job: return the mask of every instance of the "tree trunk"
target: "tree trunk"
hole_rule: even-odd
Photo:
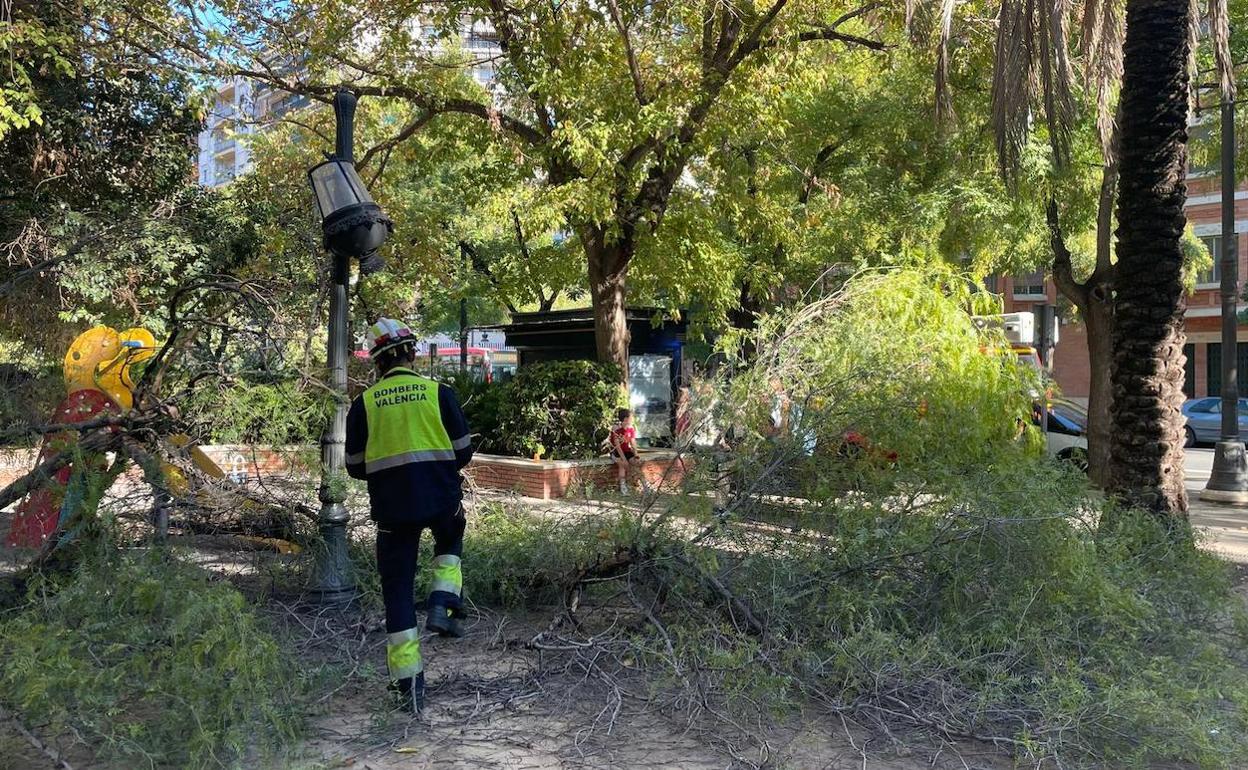
[[[1088,406],[1088,429],[1089,476],[1094,485],[1105,488],[1110,477],[1111,441],[1111,416],[1112,392],[1110,373],[1113,349],[1111,345],[1112,323],[1112,306],[1107,299],[1094,296],[1099,293],[1095,287],[1089,294],[1093,295],[1085,307],[1080,308],[1087,337],[1090,371],[1090,382]]]
[[[753,332],[757,329],[757,320],[761,310],[760,302],[752,295],[750,281],[742,278],[739,288],[739,298],[737,307],[729,311],[729,321],[733,328],[747,332],[743,337],[741,353],[746,362],[752,362],[756,355],[756,336]]]
[[[627,246],[616,243],[606,242],[601,235],[585,239],[594,322],[595,338],[598,361],[616,364],[620,371],[621,383],[626,385],[628,381],[629,333],[626,317],[626,269],[629,255]]]
[[[1113,282],[1114,267],[1111,258],[1113,243],[1112,223],[1119,164],[1117,157],[1117,127],[1106,151],[1107,159],[1103,166],[1101,188],[1098,200],[1096,243],[1096,267],[1085,285],[1083,306],[1079,310],[1086,320],[1085,327],[1089,357],[1090,379],[1088,414],[1089,477],[1094,484],[1103,489],[1108,488],[1110,477],[1112,421],[1111,410],[1113,395],[1110,373],[1112,364]]]
[[[1186,0],[1128,0],[1121,110],[1121,161],[1118,202],[1118,234],[1111,380],[1113,400],[1109,491],[1123,503],[1167,517],[1186,515],[1187,503],[1183,482],[1182,430],[1184,317],[1183,257],[1179,242],[1184,228],[1185,177],[1188,106],[1188,37],[1190,5]]]

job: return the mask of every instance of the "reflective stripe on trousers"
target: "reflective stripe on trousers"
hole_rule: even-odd
[[[387,659],[389,675],[392,680],[398,680],[414,677],[423,672],[423,663],[420,651],[419,634],[416,628],[387,634]]]
[[[433,577],[429,591],[441,591],[460,596],[462,592],[462,570],[460,557],[448,554],[436,556],[433,560]]]

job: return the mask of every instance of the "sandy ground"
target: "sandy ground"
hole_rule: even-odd
[[[954,770],[1003,770],[1014,765],[992,746],[976,743],[954,744],[922,734],[872,735],[835,715],[811,713],[779,725],[756,729],[705,710],[694,713],[662,692],[662,685],[637,672],[618,678],[568,665],[568,658],[531,648],[529,641],[550,622],[550,612],[508,615],[477,611],[467,622],[464,639],[422,639],[429,683],[427,709],[416,718],[392,710],[385,690],[383,621],[378,609],[313,607],[273,591],[274,562],[290,557],[218,551],[200,545],[193,552],[194,560],[238,585],[269,620],[291,655],[322,674],[316,679],[306,738],[289,756],[274,760],[246,759],[241,767],[295,770],[427,768],[477,770],[585,770],[601,768],[679,768],[693,770],[760,767],[801,769]],[[49,770],[66,767],[122,770],[127,764],[101,762],[71,736],[45,735],[38,725],[21,725],[0,715],[0,770]],[[63,757],[63,766],[32,745],[23,727]]]
[[[390,711],[384,688],[384,635],[379,611],[342,612],[302,607],[273,593],[272,571],[257,568],[256,556],[200,549],[197,561],[240,585],[282,632],[293,653],[310,665],[329,665],[308,725],[308,737],[293,755],[276,761],[246,760],[244,767],[310,770],[325,768],[474,768],[508,770],[579,770],[587,768],[747,768],[919,770],[923,768],[995,770],[1014,767],[1014,762],[991,746],[972,742],[953,744],[922,734],[873,735],[834,714],[810,713],[781,725],[755,729],[705,711],[695,714],[655,696],[659,685],[638,674],[627,681],[611,681],[559,663],[526,644],[551,617],[547,612],[527,616],[475,615],[463,640],[427,639],[424,644],[429,676],[429,707],[418,719]],[[0,712],[0,770],[124,767],[101,763],[67,737],[42,735],[39,726],[22,726]],[[1188,484],[1193,500],[1192,519],[1208,536],[1207,546],[1232,560],[1248,564],[1248,510],[1199,504],[1195,494],[1206,482],[1211,452],[1197,449],[1188,453]],[[62,765],[32,744],[24,729],[37,740],[64,752]],[[7,529],[9,515],[0,511],[0,530]],[[0,548],[0,572],[7,556]]]
[[[593,768],[685,768],[692,770],[747,767],[906,770],[925,768],[1007,768],[1013,765],[990,746],[937,744],[924,735],[895,740],[868,734],[837,717],[815,715],[754,733],[765,745],[710,713],[691,719],[688,714],[656,705],[646,694],[651,683],[640,678],[609,684],[546,660],[524,645],[540,627],[537,618],[476,617],[464,639],[425,641],[429,686],[427,711],[416,719],[386,710],[379,676],[357,678],[327,703],[325,713],[314,719],[304,762],[332,767],[522,770],[583,770]],[[380,659],[380,632],[372,655]]]

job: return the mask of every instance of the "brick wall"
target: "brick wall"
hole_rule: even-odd
[[[0,487],[6,486],[33,469],[37,458],[37,450],[31,449],[0,449]]]
[[[614,490],[617,485],[617,473],[614,464],[607,458],[573,461],[537,461],[489,455],[477,455],[466,472],[480,488],[515,492],[522,495],[542,499],[558,499],[589,487],[601,490]],[[642,452],[638,473],[644,477],[649,486],[670,492],[679,488],[689,467],[689,458],[682,458],[672,451]]]
[[[579,461],[538,461],[479,454],[465,472],[481,488],[516,492],[525,496],[543,499],[557,499],[588,487],[611,490],[617,486],[616,468],[609,459],[601,458]],[[209,445],[200,448],[231,478],[238,481],[317,473],[319,461],[313,446],[272,447],[237,445]],[[688,458],[681,459],[672,451],[643,452],[640,472],[651,486],[670,491],[679,487],[689,466]],[[32,449],[0,449],[0,487],[5,486],[31,470],[37,458],[37,451]]]
[[[1091,374],[1088,355],[1086,326],[1076,323],[1062,324],[1059,333],[1059,342],[1054,349],[1052,374],[1059,386],[1063,396],[1074,399],[1086,399],[1090,391],[1090,378]]]

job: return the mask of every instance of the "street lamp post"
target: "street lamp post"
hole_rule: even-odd
[[[1221,437],[1216,445],[1211,475],[1206,487],[1200,494],[1201,499],[1229,503],[1248,503],[1248,460],[1240,434],[1238,417],[1237,326],[1238,277],[1234,203],[1235,197],[1235,105],[1233,100],[1224,97],[1221,106],[1221,225],[1222,239],[1220,259],[1221,329]]]
[[[328,604],[348,601],[356,594],[347,547],[346,526],[350,516],[345,506],[345,443],[347,403],[348,313],[347,288],[350,258],[359,259],[361,276],[383,269],[384,261],[376,252],[393,229],[393,224],[367,192],[353,165],[353,121],[356,103],[355,95],[340,89],[333,101],[336,123],[335,154],[308,172],[323,230],[324,244],[332,259],[328,345],[329,386],[336,400],[335,411],[321,438],[322,479],[318,494],[321,505],[318,522],[323,545],[317,556],[310,593]]]
[[[468,321],[467,298],[466,293],[461,295],[459,306],[460,344],[460,375],[466,377],[468,364]],[[466,247],[461,243],[461,255],[464,269],[466,274],[469,266],[469,255]],[[466,286],[466,277],[464,281]]]

